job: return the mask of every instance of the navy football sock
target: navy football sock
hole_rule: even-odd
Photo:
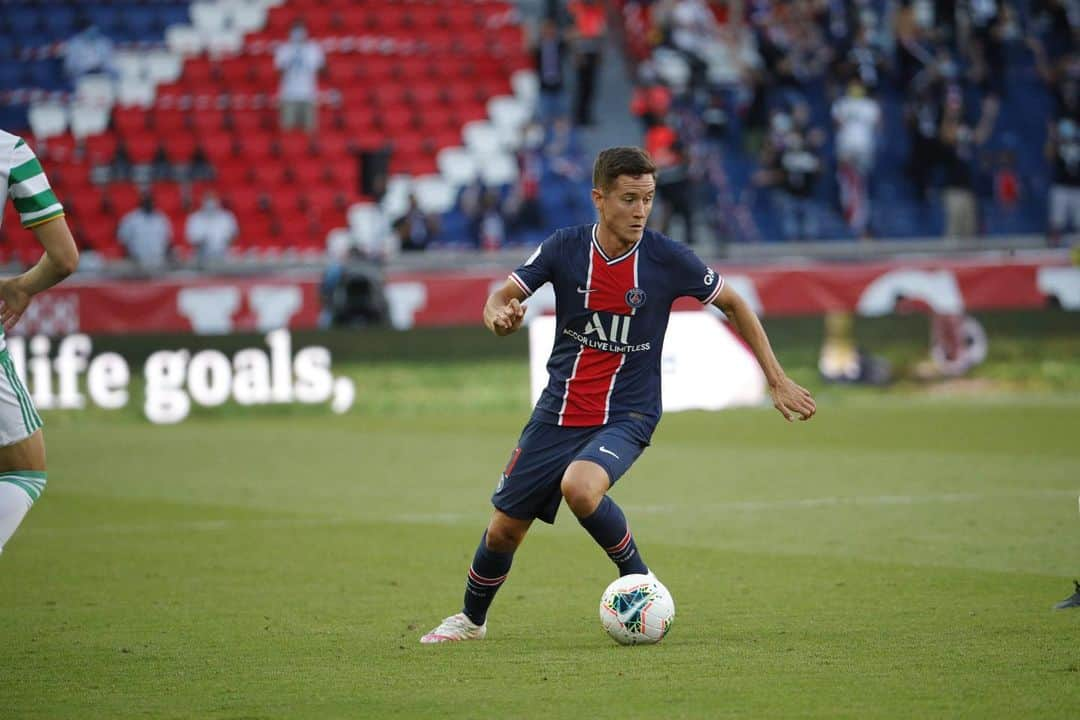
[[[625,517],[618,505],[609,497],[605,495],[594,512],[586,518],[579,519],[580,523],[606,552],[611,559],[618,567],[620,575],[645,574],[648,570],[639,553]]]
[[[512,564],[513,552],[497,552],[486,547],[486,530],[479,544],[468,572],[463,612],[477,625],[483,625],[486,619],[486,615],[495,595],[505,580]]]

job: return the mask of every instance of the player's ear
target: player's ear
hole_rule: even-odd
[[[599,212],[603,199],[603,194],[601,190],[594,187],[591,192],[594,206]]]

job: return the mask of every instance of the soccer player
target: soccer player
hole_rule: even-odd
[[[58,283],[75,271],[78,261],[78,251],[64,216],[64,211],[51,188],[39,162],[23,139],[0,130],[0,222],[2,222],[6,196],[10,195],[23,227],[30,229],[46,251],[37,263],[21,275],[0,280],[0,434],[0,553],[46,485],[46,457],[41,420],[28,393],[16,373],[4,342],[3,329],[10,330],[18,321],[35,295]]]
[[[563,499],[582,525],[616,565],[620,574],[649,573],[620,507],[606,494],[649,444],[661,414],[661,351],[673,301],[687,295],[722,309],[752,349],[768,381],[775,408],[788,420],[812,418],[816,406],[809,392],[788,378],[776,359],[759,320],[746,302],[688,248],[645,228],[655,194],[655,166],[645,151],[632,147],[616,147],[601,151],[594,164],[592,197],[600,222],[556,231],[486,301],[483,322],[497,337],[513,333],[522,326],[526,308],[521,304],[545,283],[552,282],[556,297],[556,338],[548,365],[549,381],[505,468],[492,500],[494,511],[468,571],[463,611],[451,616],[420,639],[425,644],[484,638],[489,605],[509,573],[514,553],[536,517],[551,524]]]

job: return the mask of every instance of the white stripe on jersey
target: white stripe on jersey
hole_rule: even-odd
[[[602,424],[607,424],[609,419],[610,405],[611,396],[612,396],[615,385],[616,379],[627,359],[627,355],[625,352],[621,357],[619,366],[613,374],[611,380],[605,402],[604,420]]]
[[[562,405],[559,414],[559,425],[563,424],[564,415],[566,410],[571,382],[575,379],[580,359],[585,349],[585,345],[582,345],[575,359],[572,371],[565,383]],[[589,299],[591,295],[591,282],[593,271],[593,261],[594,255],[593,250],[590,246],[589,251],[589,263],[584,298],[584,308],[589,309]],[[593,233],[595,237],[596,226],[594,225]]]
[[[39,193],[51,188],[44,173],[40,173],[27,179],[22,182],[11,185],[10,191],[11,197],[22,198],[31,197]]]
[[[579,363],[585,349],[585,345],[581,345],[578,353],[575,359],[571,374],[565,382],[565,386],[562,403],[558,417],[558,425],[564,425],[564,415],[567,407],[570,385],[576,375]]]

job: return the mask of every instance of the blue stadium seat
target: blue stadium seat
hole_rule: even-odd
[[[0,64],[0,90],[10,90],[17,89],[24,86],[24,74],[22,65],[15,62],[4,62]]]
[[[65,5],[50,5],[44,17],[44,25],[55,38],[64,39],[75,34],[77,15],[75,8]]]

